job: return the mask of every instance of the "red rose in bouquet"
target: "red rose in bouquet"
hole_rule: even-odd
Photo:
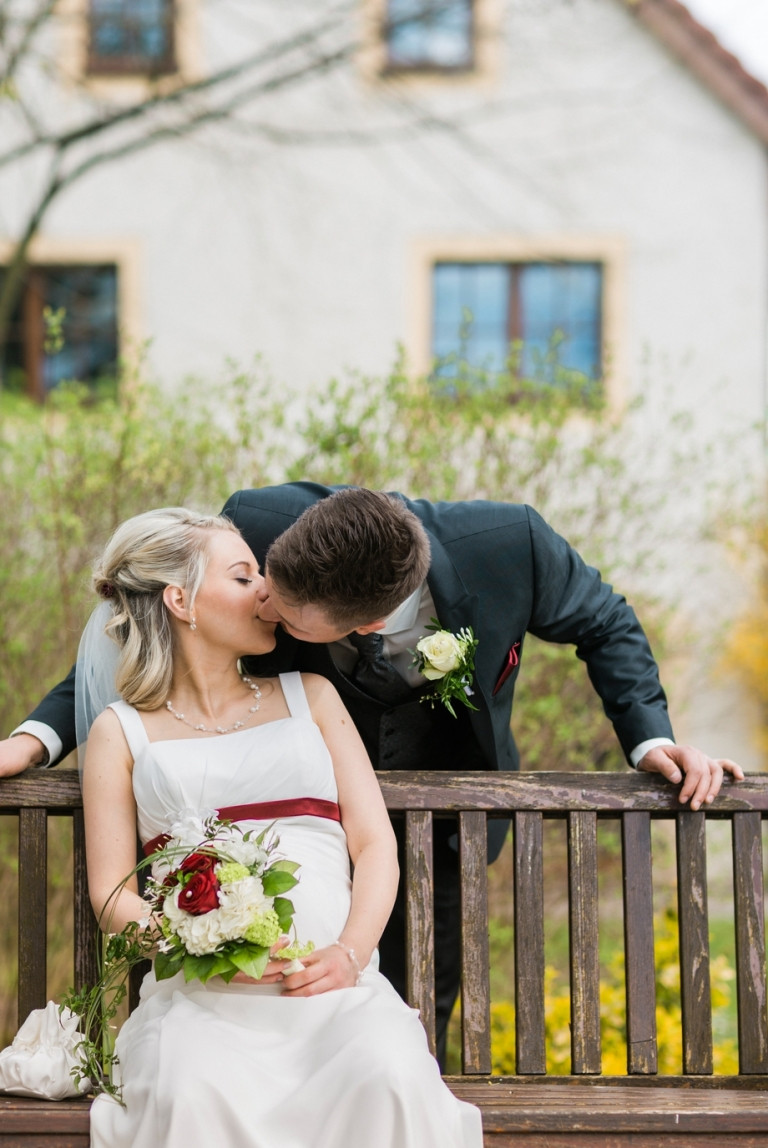
[[[218,893],[220,884],[211,868],[206,871],[195,871],[179,895],[179,906],[192,916],[201,915],[219,907]]]
[[[179,871],[183,873],[200,873],[212,871],[219,862],[218,857],[211,853],[207,853],[193,852],[183,859],[179,867]]]

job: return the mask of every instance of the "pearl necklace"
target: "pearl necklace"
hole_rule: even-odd
[[[221,727],[209,728],[202,724],[196,724],[188,720],[183,713],[177,712],[170,699],[166,703],[166,709],[178,720],[197,731],[223,734],[236,731],[244,727],[246,721],[238,721],[228,727]],[[251,700],[255,703],[249,707],[249,715],[256,712],[260,709],[261,690],[258,684],[253,682],[248,676],[241,675],[242,682],[247,685],[252,694]]]

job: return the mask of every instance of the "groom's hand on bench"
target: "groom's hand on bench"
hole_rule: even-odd
[[[47,757],[47,752],[41,741],[33,735],[26,733],[20,733],[13,737],[0,741],[0,777],[9,777],[20,773],[32,766],[44,764]]]
[[[702,804],[710,804],[719,793],[725,773],[730,773],[734,780],[744,780],[744,773],[738,764],[728,759],[713,759],[692,746],[682,745],[661,745],[649,750],[638,764],[638,769],[649,772],[658,772],[674,785],[683,782],[679,797],[681,803],[689,802],[691,810],[698,810]]]

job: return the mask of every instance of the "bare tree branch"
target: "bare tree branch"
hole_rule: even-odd
[[[275,63],[293,53],[314,45],[320,37],[340,28],[341,15],[318,24],[281,42],[274,43],[244,59],[199,80],[190,82],[164,93],[156,94],[136,103],[93,118],[74,129],[63,133],[48,133],[27,141],[0,155],[0,167],[19,161],[41,148],[50,147],[62,151],[84,140],[91,139],[124,124],[146,119],[160,110],[181,107],[198,96],[211,92],[215,93],[224,86],[266,65]],[[355,48],[355,43],[348,43],[341,51],[322,57],[316,64],[308,66],[310,71],[347,58]],[[298,68],[289,74],[292,79],[301,74],[302,68]]]
[[[42,0],[38,8],[22,26],[22,31],[16,46],[10,50],[0,72],[0,87],[6,87],[14,75],[18,66],[27,56],[35,37],[39,31],[52,15],[56,0]],[[10,19],[7,14],[3,14],[2,34],[0,38],[0,47],[11,29]]]

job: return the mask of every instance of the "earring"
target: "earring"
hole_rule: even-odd
[[[197,627],[196,626],[196,622],[194,614],[190,623],[190,629],[191,631],[195,631]]]

